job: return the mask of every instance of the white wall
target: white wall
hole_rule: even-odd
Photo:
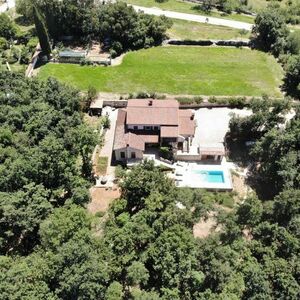
[[[126,148],[115,150],[115,156],[117,161],[123,161],[121,160],[131,159],[131,153],[134,152],[135,152],[136,156],[136,159],[142,159],[143,157],[143,151],[137,149],[133,149],[133,148],[128,147]],[[125,159],[122,159],[121,156],[121,152],[125,152]]]

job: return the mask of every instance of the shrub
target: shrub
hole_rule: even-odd
[[[231,97],[233,98],[229,98],[228,101],[229,106],[233,108],[234,106],[234,108],[238,108],[243,109],[241,108],[245,107],[246,103],[246,97]]]
[[[197,104],[201,104],[203,102],[203,98],[200,96],[197,96],[193,97],[194,102]]]
[[[187,45],[204,46],[208,46],[213,45],[213,42],[209,40],[172,40],[168,42],[168,44],[175,45]]]
[[[17,28],[14,22],[10,19],[8,15],[4,13],[1,13],[0,16],[0,36],[6,38],[7,40],[14,39],[16,35],[17,31]]]
[[[80,65],[83,66],[88,65],[92,65],[93,64],[89,59],[85,58],[84,58],[80,60]]]
[[[141,91],[137,93],[136,96],[137,99],[145,99],[150,98],[150,95],[146,92]]]
[[[30,33],[28,32],[23,32],[25,31],[18,30],[15,37],[17,41],[18,44],[27,44],[31,37]]]
[[[104,116],[104,118],[102,120],[102,124],[104,129],[109,129],[111,125],[111,124],[110,120],[108,116]]]
[[[126,172],[126,171],[122,166],[118,165],[115,170],[115,177],[118,179],[123,178]]]
[[[23,64],[28,64],[30,61],[31,56],[31,52],[28,47],[24,46],[23,48],[22,46],[20,57],[20,63]]]
[[[99,218],[102,218],[105,214],[105,212],[99,211],[95,213],[95,216]]]
[[[30,49],[30,50],[32,53],[35,49],[38,43],[38,38],[34,37],[32,38],[30,38],[26,46]]]
[[[211,96],[210,98],[209,96],[208,102],[211,103],[216,103],[217,102],[217,98],[215,96]]]
[[[111,58],[114,58],[118,56],[118,54],[113,48],[112,50],[111,48],[110,53]]]
[[[0,38],[0,50],[4,50],[8,49],[9,45],[6,39],[1,37]]]
[[[115,51],[116,54],[119,55],[122,53],[123,49],[122,44],[120,42],[114,41],[112,44],[111,48],[114,52]]]
[[[175,99],[181,104],[190,104],[194,103],[194,100],[192,98],[186,97],[176,97]]]
[[[160,156],[163,158],[168,160],[172,160],[173,158],[173,154],[171,150],[167,147],[160,147]]]

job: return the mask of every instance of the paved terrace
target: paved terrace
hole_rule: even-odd
[[[210,147],[217,147],[224,143],[224,138],[226,134],[229,129],[229,122],[232,114],[234,113],[240,116],[246,116],[251,114],[251,111],[245,109],[241,110],[237,109],[221,108],[208,109],[206,108],[202,108],[195,111],[195,118],[197,125],[195,132],[195,136],[192,143],[193,148],[199,145]]]

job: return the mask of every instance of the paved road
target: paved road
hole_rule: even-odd
[[[0,8],[0,13],[2,13],[6,11],[11,8],[15,7],[15,0],[7,0],[7,2],[1,5]]]
[[[230,27],[240,29],[251,30],[253,26],[253,25],[249,23],[231,20],[219,18],[203,16],[204,15],[199,15],[183,13],[176,12],[164,10],[157,8],[150,8],[133,5],[132,5],[136,11],[142,11],[146,13],[146,14],[157,15],[155,16],[165,15],[166,17],[184,20],[197,22],[202,23],[208,23],[214,25],[218,25]]]

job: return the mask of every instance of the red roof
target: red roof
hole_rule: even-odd
[[[173,138],[173,137],[177,138],[178,136],[178,126],[163,126],[159,129],[161,129],[161,137],[166,138]]]
[[[126,133],[124,137],[125,147],[128,147],[141,150],[144,151],[145,149],[145,144],[143,140],[140,136],[130,132],[128,133]]]
[[[122,109],[119,109],[116,124],[114,143],[114,150],[126,148],[127,146],[132,148],[137,149],[144,151],[144,142],[138,135],[131,133],[125,133],[126,110]]]
[[[159,136],[157,135],[140,135],[139,133],[139,137],[146,143],[148,143],[157,144],[159,141]]]
[[[193,118],[193,112],[190,110],[179,110],[179,135],[188,136],[193,136],[195,132],[195,121]]]
[[[151,102],[152,102],[152,107],[156,107],[163,108],[163,107],[168,108],[172,107],[175,108],[179,108],[179,104],[177,100],[166,100],[148,99],[129,99],[128,102],[127,107],[148,107]]]
[[[128,100],[127,113],[127,118],[126,123],[129,125],[178,125],[178,109],[179,105],[176,100],[163,100],[141,99],[132,99]]]

